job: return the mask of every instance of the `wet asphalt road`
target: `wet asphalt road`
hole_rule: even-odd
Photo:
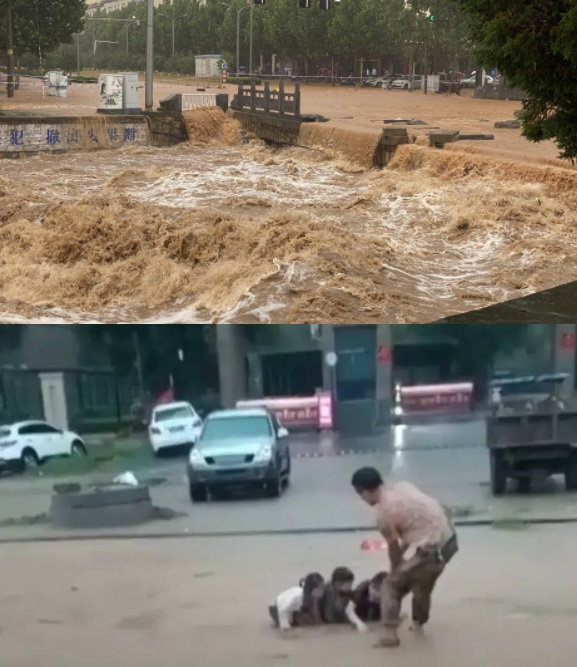
[[[261,494],[243,495],[194,505],[189,501],[184,458],[154,460],[151,467],[134,471],[142,482],[156,481],[151,491],[155,505],[179,512],[178,518],[130,529],[131,534],[220,534],[367,529],[374,524],[373,512],[359,500],[350,485],[351,476],[359,466],[376,466],[386,477],[411,481],[453,509],[460,522],[471,522],[500,520],[577,519],[577,493],[566,493],[561,477],[549,480],[546,485],[529,495],[520,495],[513,485],[505,497],[493,498],[489,489],[489,458],[485,443],[485,426],[483,421],[427,424],[393,428],[379,436],[355,438],[310,434],[292,435],[293,469],[290,487],[279,500],[266,499]],[[3,484],[0,519],[36,514],[47,511],[53,480]],[[9,538],[24,529],[2,528],[2,533]],[[53,534],[53,529],[27,527],[26,532],[33,530]]]

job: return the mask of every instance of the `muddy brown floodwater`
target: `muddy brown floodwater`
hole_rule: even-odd
[[[240,144],[236,123],[217,110],[189,123],[193,142],[170,149],[137,148],[0,162],[0,317],[1,321],[108,322],[426,322],[520,296],[577,279],[577,172],[557,166],[508,162],[467,149],[434,152],[421,145],[401,147],[387,170],[373,170],[320,146],[318,126],[304,127],[302,141],[308,148],[273,149],[256,140]],[[366,149],[361,136],[360,147],[350,147],[352,157]]]

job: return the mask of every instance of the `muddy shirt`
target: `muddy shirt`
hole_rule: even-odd
[[[380,502],[376,507],[377,513],[377,525],[380,531],[386,534],[390,534],[400,542],[401,546],[405,549],[405,558],[411,558],[419,546],[432,545],[443,546],[453,534],[453,530],[444,508],[438,501],[422,492],[413,485],[407,482],[392,482],[384,485]]]

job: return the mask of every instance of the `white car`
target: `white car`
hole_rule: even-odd
[[[406,76],[393,80],[390,84],[390,89],[400,89],[409,90],[411,86],[411,80],[410,76]],[[423,85],[423,77],[419,75],[415,75],[413,78],[413,90],[421,89]]]
[[[158,454],[160,450],[185,446],[192,447],[197,441],[202,428],[202,420],[190,403],[186,402],[173,402],[159,405],[153,409],[149,428],[149,440],[154,453]]]
[[[85,456],[87,452],[83,439],[77,434],[73,432],[59,429],[44,421],[36,420],[31,420],[8,425],[0,426],[0,469],[5,468],[17,469],[23,471],[29,468],[34,468],[47,459],[72,455]]]

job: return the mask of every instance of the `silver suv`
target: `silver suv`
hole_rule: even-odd
[[[218,487],[233,486],[249,486],[263,488],[269,497],[280,497],[283,488],[289,484],[291,469],[291,458],[287,431],[269,411],[263,408],[222,410],[211,413],[205,420],[199,439],[190,452],[187,468],[190,496],[193,502],[206,502],[210,490]]]

